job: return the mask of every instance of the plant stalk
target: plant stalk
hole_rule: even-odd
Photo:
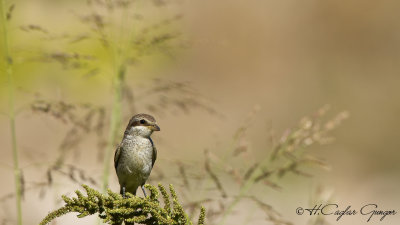
[[[9,102],[9,117],[11,136],[11,143],[13,155],[13,165],[15,184],[16,203],[17,217],[17,224],[22,225],[22,217],[21,194],[21,174],[19,166],[19,156],[18,152],[16,135],[15,118],[15,99],[14,95],[15,91],[14,76],[13,77],[12,59],[10,55],[9,49],[7,24],[7,20],[5,10],[5,4],[4,0],[1,0],[0,5],[0,16],[3,36],[3,40],[2,47],[4,53],[5,67],[8,82]]]
[[[110,171],[110,163],[113,153],[115,149],[116,138],[118,137],[120,125],[121,125],[122,111],[122,92],[123,84],[125,73],[125,67],[122,63],[118,68],[116,73],[117,73],[113,80],[114,98],[111,115],[111,119],[109,137],[107,144],[106,152],[104,160],[103,181],[103,185],[102,189],[104,193],[107,190]]]
[[[262,173],[261,169],[262,165],[264,165],[269,161],[269,157],[266,157],[257,165],[252,174],[242,187],[241,187],[238,195],[228,206],[224,213],[223,213],[221,221],[217,224],[221,225],[225,224],[227,218],[231,213],[236,205],[239,203],[242,198],[246,196],[248,192],[251,188],[255,182],[256,179],[259,174]]]

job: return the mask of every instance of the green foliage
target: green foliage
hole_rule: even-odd
[[[127,198],[123,198],[120,194],[115,193],[108,189],[108,195],[105,195],[83,184],[83,188],[88,192],[86,197],[78,190],[75,192],[77,197],[70,198],[62,196],[65,203],[64,206],[48,214],[39,225],[44,225],[49,223],[56,218],[71,212],[75,212],[79,213],[77,217],[80,218],[98,213],[99,217],[106,223],[113,224],[131,223],[162,225],[187,224],[193,224],[188,218],[182,207],[179,203],[176,193],[172,185],[169,186],[171,195],[169,196],[164,186],[158,184],[158,189],[151,185],[146,184],[145,186],[151,193],[147,198],[140,198],[127,192]],[[205,218],[205,210],[202,206],[198,222],[199,225],[203,225]],[[161,206],[158,199],[159,195],[160,190],[164,203],[164,207]],[[172,208],[171,206],[172,199]]]

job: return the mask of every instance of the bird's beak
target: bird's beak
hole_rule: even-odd
[[[156,124],[152,125],[150,128],[152,129],[150,130],[156,131],[160,131],[160,127]]]

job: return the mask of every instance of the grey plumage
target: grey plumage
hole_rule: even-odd
[[[114,158],[114,164],[121,188],[121,194],[125,195],[125,191],[135,194],[138,187],[141,186],[143,191],[143,186],[148,178],[154,165],[157,155],[157,150],[150,136],[153,131],[159,131],[160,129],[156,123],[155,119],[151,116],[146,114],[139,114],[134,116],[133,116],[128,125],[124,134],[124,137],[116,150]]]

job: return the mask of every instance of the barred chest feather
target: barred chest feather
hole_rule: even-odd
[[[127,189],[135,189],[139,186],[146,182],[146,181],[149,176],[152,169],[153,145],[149,138],[146,138],[138,136],[125,137],[122,143],[122,149],[121,154],[118,165],[117,172],[121,174],[119,178],[120,183],[124,183],[127,187]]]

